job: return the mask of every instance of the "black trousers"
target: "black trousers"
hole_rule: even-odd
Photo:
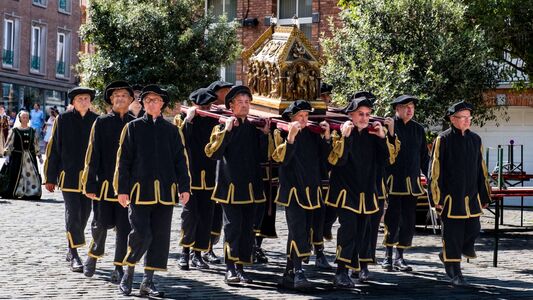
[[[365,231],[364,239],[359,257],[362,262],[376,263],[376,249],[378,234],[380,223],[383,214],[385,199],[380,199],[382,200],[378,200],[379,211],[373,214],[369,215],[369,230]]]
[[[222,221],[222,217],[223,213],[222,211],[222,207],[220,203],[215,202],[214,205],[213,215],[212,219],[211,232],[210,231],[211,236],[211,240],[210,247],[212,247],[217,244],[220,238],[223,224]]]
[[[277,188],[273,187],[270,187],[269,181],[264,181],[264,187],[265,195],[267,199],[263,213],[261,223],[256,232],[256,235],[265,238],[277,238],[276,225],[276,210],[277,206],[274,202],[277,194]]]
[[[255,218],[256,204],[253,203],[249,204],[222,204],[224,224],[224,251],[225,261],[244,264],[252,264],[252,253],[254,242],[254,236],[253,225]]]
[[[361,250],[365,233],[365,232],[369,230],[369,220],[371,215],[359,214],[343,208],[338,208],[337,213],[339,220],[340,226],[337,232],[337,253],[335,262],[338,264],[342,263],[347,267],[356,271],[360,271],[359,254]]]
[[[335,207],[329,206],[325,206],[325,218],[323,232],[332,232],[332,227],[333,225],[337,219],[337,212]],[[324,191],[324,196],[327,192],[328,191]]]
[[[460,262],[462,255],[468,258],[476,258],[476,253],[474,247],[475,241],[479,235],[481,227],[479,217],[476,217],[464,219],[455,219],[449,218],[444,214],[441,215],[442,225],[443,255],[445,262]]]
[[[416,211],[417,197],[410,195],[401,196],[395,195],[388,195],[388,207],[384,217],[385,229],[385,235],[383,244],[388,247],[395,246],[398,248],[407,248],[411,247],[415,231],[416,219]]]
[[[211,232],[214,209],[215,202],[211,200],[212,191],[208,190],[194,190],[194,191],[190,199],[184,207],[181,216],[182,221],[181,225],[182,229],[182,235],[179,246],[188,247],[196,251],[208,251],[211,246]]]
[[[305,209],[300,206],[297,201],[294,200],[290,202],[289,206],[285,207],[286,219],[288,229],[287,252],[287,256],[292,258],[295,253],[299,257],[307,257],[311,255],[311,234],[313,223],[314,212],[319,209],[311,210]]]
[[[262,203],[259,203],[255,205],[254,221],[253,226],[253,230],[255,235],[257,235],[260,231],[260,230],[265,212],[267,205],[266,207],[266,202]]]
[[[131,228],[128,217],[128,208],[124,208],[117,202],[102,200],[100,201],[93,201],[93,220],[91,224],[91,231],[93,239],[90,245],[88,253],[89,257],[99,258],[104,255],[107,232],[110,229],[116,228],[114,265],[123,265],[123,261],[127,250],[128,235],[131,230]]]
[[[65,219],[68,243],[70,248],[78,248],[84,246],[86,242],[84,232],[91,212],[92,200],[81,193],[77,192],[67,192],[63,191],[62,193],[65,205]]]
[[[138,205],[130,204],[129,209],[129,219],[132,229],[128,237],[128,251],[123,263],[129,266],[134,266],[142,257],[146,252],[144,267],[148,270],[166,270],[168,258],[170,243],[171,224],[173,211],[173,205],[167,205],[158,204],[150,205]]]
[[[324,235],[325,220],[327,207],[323,202],[320,207],[312,211],[312,229],[311,227],[312,235],[312,239],[311,241],[312,245],[323,245],[324,243],[323,235]]]

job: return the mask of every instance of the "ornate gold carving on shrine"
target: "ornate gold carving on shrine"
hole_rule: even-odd
[[[308,100],[319,114],[326,111],[326,104],[320,100],[320,68],[321,64],[318,53],[305,36],[296,26],[272,26],[260,36],[258,40],[248,49],[243,52],[242,57],[247,63],[247,84],[253,94],[253,104],[256,109],[280,113],[294,101],[300,99]]]

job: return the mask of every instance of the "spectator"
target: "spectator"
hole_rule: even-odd
[[[36,102],[34,105],[34,109],[32,109],[30,113],[31,127],[35,130],[36,134],[40,137],[42,128],[44,124],[44,114],[42,110],[40,108],[40,104]]]

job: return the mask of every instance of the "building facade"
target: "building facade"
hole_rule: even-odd
[[[3,0],[0,9],[0,19],[1,23],[0,38],[2,45],[0,75],[1,104],[9,111],[17,111],[23,108],[31,109],[35,103],[39,103],[45,109],[52,106],[64,109],[66,102],[66,91],[76,85],[78,81],[77,77],[72,67],[78,63],[77,53],[80,49],[80,40],[78,33],[81,21],[79,0]]]

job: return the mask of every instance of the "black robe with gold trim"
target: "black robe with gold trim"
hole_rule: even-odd
[[[286,142],[278,145],[272,156],[274,160],[281,164],[279,170],[279,185],[278,194],[275,203],[285,206],[289,206],[291,201],[297,201],[300,207],[307,209],[315,209],[320,207],[322,202],[321,171],[321,161],[326,161],[331,148],[330,143],[317,134],[313,133],[307,128],[303,128],[296,136],[293,145]],[[275,135],[280,135],[279,130],[275,130]]]
[[[330,185],[327,197],[326,204],[335,207],[344,208],[358,214],[371,214],[378,211],[376,179],[383,161],[389,160],[394,161],[396,153],[395,142],[396,137],[391,137],[387,133],[387,137],[382,139],[375,135],[369,134],[367,130],[358,131],[355,127],[349,137],[334,137],[333,148],[328,158],[328,160],[332,166],[330,181]]]
[[[430,189],[429,195],[434,204],[443,206],[443,212],[448,218],[463,219],[481,216],[483,204],[490,203],[490,191],[486,166],[483,157],[483,149],[481,138],[468,129],[463,136],[461,131],[453,127],[439,134],[433,146],[428,182]]]
[[[132,115],[127,113],[121,119],[120,114],[112,111],[111,113],[98,117],[94,123],[91,131],[88,150],[87,151],[85,161],[85,166],[82,179],[84,186],[84,193],[92,193],[96,194],[97,200],[118,201],[112,186],[120,137],[122,130],[127,123],[135,119]]]
[[[98,115],[89,111],[82,117],[79,112],[74,109],[72,111],[68,111],[61,114],[56,118],[52,131],[52,136],[47,146],[46,153],[46,161],[44,167],[45,183],[50,183],[57,184],[62,191],[67,192],[82,192],[82,175],[84,167],[84,162],[85,154],[88,148],[89,138],[92,126]]]
[[[387,167],[387,171],[386,184],[389,195],[408,195],[419,196],[424,194],[425,192],[420,182],[420,175],[421,171],[427,176],[429,158],[424,128],[418,123],[412,120],[406,123],[396,115],[394,119],[395,124],[394,129],[397,139],[401,145],[398,155],[395,162]]]
[[[128,123],[122,130],[113,183],[116,194],[129,194],[131,203],[137,205],[150,205],[154,204],[175,205],[177,198],[177,193],[190,192],[190,177],[188,167],[188,158],[184,146],[184,140],[181,130],[160,116],[154,120],[151,115],[145,114],[144,116]]]
[[[205,147],[205,152],[208,157],[217,160],[217,172],[216,185],[212,195],[212,199],[221,203],[232,204],[239,204],[258,203],[265,202],[266,198],[263,191],[262,172],[260,164],[267,155],[264,151],[268,151],[268,136],[264,134],[247,120],[236,119],[240,122],[238,126],[234,126],[230,132],[225,129],[223,124],[214,127],[211,136],[210,141]]]

